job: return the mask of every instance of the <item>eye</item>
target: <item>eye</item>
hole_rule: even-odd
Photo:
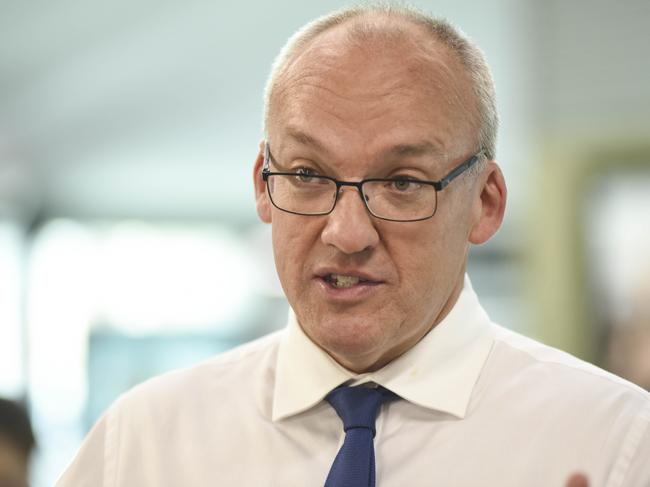
[[[416,191],[423,186],[417,180],[402,178],[391,179],[388,183],[388,188],[395,191],[400,193],[404,193]]]
[[[395,189],[399,191],[405,191],[409,189],[410,188],[411,182],[407,180],[395,180],[393,183]]]
[[[296,170],[297,179],[301,182],[306,182],[304,183],[313,182],[316,178],[314,177],[319,175],[315,170],[305,167],[301,167]]]

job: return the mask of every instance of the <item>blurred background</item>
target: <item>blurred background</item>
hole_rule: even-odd
[[[256,221],[250,173],[262,134],[262,91],[272,60],[289,35],[308,20],[346,3],[338,1],[158,2],[147,0],[28,2],[1,0],[0,5],[0,396],[21,402],[29,413],[38,443],[31,464],[32,486],[51,486],[76,451],[84,434],[117,395],[152,375],[191,364],[285,325],[287,307],[275,277],[268,228]],[[506,224],[494,240],[472,251],[469,273],[493,320],[584,358],[650,388],[650,65],[650,1],[562,0],[418,1],[413,4],[459,25],[485,52],[495,77],[502,123],[497,154],[510,190]]]

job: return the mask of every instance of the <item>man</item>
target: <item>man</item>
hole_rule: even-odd
[[[28,474],[30,457],[35,445],[35,440],[30,421],[25,410],[15,402],[0,398],[0,487],[26,487],[28,483]]]
[[[650,486],[650,397],[639,388],[562,353],[526,339],[490,323],[465,275],[468,245],[485,243],[499,228],[504,214],[506,187],[495,157],[496,116],[492,80],[480,51],[447,24],[408,10],[369,7],[333,14],[308,25],[288,42],[275,64],[266,90],[266,132],[253,171],[258,215],[272,227],[276,268],[292,310],[286,329],[190,369],[149,381],[121,398],[97,424],[58,486],[264,486],[538,486],[585,485],[584,472],[593,486]]]

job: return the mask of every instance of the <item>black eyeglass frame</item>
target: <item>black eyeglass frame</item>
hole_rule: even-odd
[[[447,175],[437,181],[423,180],[411,178],[375,178],[365,179],[357,182],[349,181],[341,181],[329,176],[319,175],[311,176],[315,178],[330,180],[336,184],[336,194],[334,201],[330,210],[326,212],[314,213],[305,213],[297,212],[285,209],[277,205],[274,201],[268,183],[267,185],[267,192],[273,205],[280,210],[292,214],[306,216],[322,216],[330,214],[334,209],[338,200],[341,186],[349,186],[356,187],[361,198],[368,212],[374,217],[383,220],[397,222],[413,222],[426,220],[432,218],[435,214],[438,206],[437,201],[437,193],[443,190],[455,179],[474,165],[475,165],[484,154],[482,150],[477,153],[451,170]],[[429,185],[435,189],[436,195],[436,203],[432,214],[421,218],[405,220],[387,218],[376,215],[368,206],[365,194],[363,190],[363,185],[368,182],[391,182],[398,181],[412,182]],[[274,172],[269,169],[271,160],[277,164],[271,153],[269,144],[265,143],[262,173],[263,181],[267,183],[269,176],[295,176],[300,174],[293,172]]]

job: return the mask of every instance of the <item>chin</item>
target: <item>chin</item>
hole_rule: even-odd
[[[329,323],[321,323],[318,328],[307,332],[311,339],[335,358],[345,359],[344,363],[376,355],[382,344],[385,340],[385,336],[381,330],[367,324],[367,320],[333,320]]]

